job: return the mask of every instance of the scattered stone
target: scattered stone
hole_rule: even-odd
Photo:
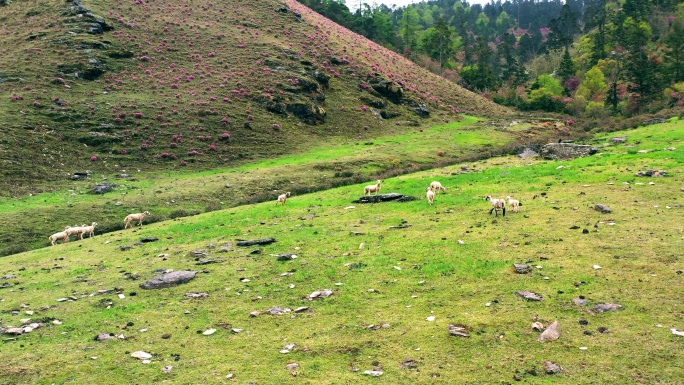
[[[0,279],[5,280],[15,279],[17,276],[18,275],[10,274],[8,275],[2,276]]]
[[[138,351],[131,353],[131,357],[136,358],[142,360],[146,360],[152,358],[152,355],[149,353],[142,351]]]
[[[677,329],[673,328],[670,329],[673,335],[682,336],[684,337],[684,331],[678,331]]]
[[[593,307],[592,309],[594,312],[601,313],[617,310],[622,308],[622,306],[618,304],[608,303],[600,303]]]
[[[592,155],[598,152],[598,148],[593,146],[585,145],[581,145],[570,143],[550,143],[545,145],[541,148],[540,155],[546,159],[553,160],[572,159]]]
[[[468,328],[464,325],[449,325],[448,330],[450,335],[460,337],[470,338],[470,335],[468,332]]]
[[[174,366],[166,366],[162,368],[162,372],[165,373],[170,373],[172,371],[173,367]]]
[[[249,313],[250,317],[256,317],[260,315],[262,313],[259,311],[254,311]]]
[[[539,156],[539,153],[528,147],[525,147],[522,152],[518,155],[520,158],[525,159],[533,158]]]
[[[164,339],[170,339],[172,335],[168,333],[166,333],[162,335],[161,338]]]
[[[514,268],[516,273],[521,274],[526,274],[532,272],[532,267],[526,264],[514,264]]]
[[[610,329],[609,329],[605,327],[600,327],[596,329],[598,330],[597,331],[603,334],[607,334],[610,333]]]
[[[331,296],[334,292],[330,289],[323,289],[312,292],[307,298],[311,301],[316,299],[325,298]]]
[[[611,142],[614,144],[621,144],[626,143],[627,139],[626,135],[621,137],[617,137],[611,138]]]
[[[146,289],[158,289],[171,287],[186,283],[193,279],[197,272],[195,271],[172,271],[153,278],[150,280],[140,285],[141,288]]]
[[[364,371],[364,374],[369,375],[374,377],[378,377],[383,375],[384,373],[383,371],[377,370],[368,370]]]
[[[126,251],[132,249],[132,246],[122,245],[119,246],[120,251]]]
[[[363,196],[356,200],[352,201],[352,203],[375,203],[392,201],[399,202],[403,202],[414,201],[418,199],[418,198],[397,193],[391,193],[387,194],[383,194]]]
[[[236,244],[238,246],[242,246],[265,245],[270,244],[276,242],[276,238],[263,238],[265,239],[249,240],[238,240]]]
[[[527,291],[516,291],[516,295],[517,295],[529,301],[542,301],[544,297],[536,293]]]
[[[102,333],[94,337],[95,342],[96,341],[101,342],[112,339],[117,339],[117,337],[115,334],[111,333]]]
[[[218,330],[216,329],[212,328],[207,330],[201,333],[204,334],[202,335],[208,336],[213,334]]]
[[[301,306],[303,307],[299,307],[295,309],[294,310],[295,313],[299,313],[307,311],[310,308],[307,306]]]
[[[408,359],[402,363],[401,366],[402,368],[411,369],[416,369],[418,366],[418,362],[412,359]]]
[[[541,332],[545,329],[544,325],[540,322],[534,322],[533,324],[532,322],[531,329],[533,330]]]
[[[277,256],[277,260],[280,261],[285,261],[292,260],[297,258],[299,257],[295,254],[291,254],[287,253],[289,254],[281,254]]]
[[[20,335],[24,333],[24,328],[21,328],[12,327],[5,329],[4,334],[13,335]]]
[[[97,194],[104,194],[113,190],[118,185],[108,182],[104,182],[96,185],[91,191],[92,193]]]
[[[604,204],[596,204],[594,207],[594,209],[602,213],[611,213],[613,212],[611,208],[608,206]]]
[[[1,285],[0,284],[0,289],[12,287],[14,285],[6,282]]]
[[[219,258],[215,258],[213,259],[202,259],[197,262],[196,261],[196,265],[205,265],[209,264],[220,263],[225,262],[225,259]]]
[[[190,251],[190,254],[195,257],[198,258],[204,258],[209,256],[209,253],[204,250],[192,250],[194,251]]]
[[[235,333],[233,334],[238,334],[242,332],[245,329],[237,328],[231,328],[231,332]]]
[[[564,369],[559,365],[550,361],[545,361],[544,365],[544,369],[547,374],[557,374],[562,373]]]
[[[634,174],[637,176],[646,177],[662,177],[667,175],[667,172],[663,170],[658,170],[648,169],[646,170],[640,171]]]
[[[288,313],[292,311],[292,309],[278,306],[274,307],[267,309],[267,312],[272,315],[280,315]]]
[[[558,321],[554,321],[553,323],[548,326],[540,336],[538,340],[540,342],[544,342],[553,341],[559,339],[560,335],[560,330]]]
[[[197,293],[195,292],[189,292],[185,293],[185,296],[189,298],[206,298],[210,295],[208,293],[202,292]]]
[[[650,118],[652,119],[648,119],[646,123],[649,125],[665,123],[669,122],[668,121],[668,120],[664,118]]]
[[[145,243],[155,242],[159,240],[157,237],[146,237],[141,239],[140,242]]]

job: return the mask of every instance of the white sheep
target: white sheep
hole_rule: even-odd
[[[513,199],[509,196],[506,197],[506,198],[508,205],[513,212],[519,212],[519,206],[521,206],[521,204],[519,200]]]
[[[377,193],[378,195],[381,188],[381,186],[382,180],[377,180],[377,184],[373,185],[366,186],[364,189],[364,195],[369,195],[372,193],[370,192],[375,192],[377,196]]]
[[[291,195],[291,192],[287,192],[283,194],[282,194],[277,197],[276,205],[278,205],[280,203],[284,206],[286,202],[288,197]]]
[[[146,211],[142,213],[138,213],[130,214],[126,217],[124,222],[125,224],[124,230],[125,229],[134,221],[138,221],[138,226],[142,226],[143,219],[151,215],[149,211]],[[134,228],[135,225],[130,226]]]
[[[89,226],[85,226],[81,227],[80,235],[80,239],[83,239],[83,237],[85,234],[89,234],[89,238],[90,236],[92,238],[94,235],[94,230],[98,223],[94,222]]]
[[[426,196],[429,204],[432,205],[433,205],[434,201],[435,193],[430,186],[427,188],[426,189]]]
[[[87,226],[85,224],[81,226],[76,226],[70,227],[72,226],[66,226],[64,232],[66,233],[67,239],[73,234],[80,234],[83,227]]]
[[[503,213],[504,218],[505,217],[506,211],[506,203],[504,199],[498,199],[494,198],[493,199],[491,195],[486,196],[486,200],[490,201],[492,208],[489,212],[490,215],[493,211],[495,212],[495,216],[498,216],[498,210],[501,209]]]
[[[49,237],[49,241],[50,240],[52,245],[55,245],[57,240],[61,238],[63,241],[64,242],[68,242],[69,238],[65,230],[54,234]]]
[[[441,183],[437,181],[432,181],[429,188],[436,193],[438,193],[440,190],[446,193],[446,187],[444,187]]]

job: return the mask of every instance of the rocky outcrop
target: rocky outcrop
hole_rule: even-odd
[[[550,143],[545,145],[541,148],[540,155],[546,159],[555,160],[572,159],[592,155],[598,152],[598,147],[587,145],[580,145],[572,143]]]

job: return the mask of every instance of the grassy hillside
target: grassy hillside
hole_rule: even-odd
[[[439,78],[399,56],[336,25],[294,2],[283,3],[274,0],[213,2],[202,0],[190,3],[150,1],[76,0],[15,0],[0,8],[0,119],[3,125],[0,140],[0,186],[3,195],[19,196],[30,187],[35,191],[50,189],[43,181],[67,179],[73,172],[96,168],[115,172],[119,169],[142,169],[151,172],[202,170],[300,152],[331,140],[404,132],[414,127],[457,120],[461,112],[490,116],[505,116],[509,111]]]
[[[422,197],[414,202],[367,205],[350,203],[361,194],[364,183],[310,194],[294,194],[285,207],[269,202],[217,211],[2,258],[0,262],[2,281],[0,327],[19,326],[25,317],[44,324],[40,329],[17,337],[3,335],[0,372],[4,384],[112,383],[335,383],[450,383],[617,384],[679,384],[683,373],[684,338],[672,334],[669,328],[684,329],[681,295],[684,275],[682,206],[683,124],[678,121],[619,133],[628,137],[627,144],[606,146],[597,156],[562,162],[500,158],[471,163],[466,173],[458,165],[386,179],[382,189]],[[144,291],[138,285],[157,274],[158,269],[199,270],[195,279],[180,287]],[[497,218],[488,215],[487,193],[499,198],[510,194],[524,202],[520,213]],[[558,319],[561,339],[542,344],[530,326],[535,321],[548,325]],[[448,189],[431,208],[424,199],[424,188],[433,180],[440,180]],[[275,237],[278,241],[265,247],[238,247],[235,240]],[[248,315],[276,306],[308,309],[300,313]],[[521,289],[542,294],[542,302],[527,302],[514,294]],[[449,336],[449,324],[464,324],[470,338]],[[649,168],[668,171],[663,178],[637,177],[635,173]],[[547,359],[563,366],[564,373],[547,375],[542,367]],[[591,309],[599,303],[618,303],[622,309],[601,314]],[[333,296],[308,302],[309,293],[332,288]],[[534,272],[523,275],[514,273],[512,263],[529,263]],[[147,366],[129,354],[141,350],[153,354]],[[93,341],[100,332],[125,336],[124,340]],[[599,202],[613,207],[613,214],[602,214],[592,208]],[[276,254],[296,253],[297,259],[278,262]],[[224,259],[217,264],[196,265],[203,258]],[[187,292],[207,292],[205,299],[189,299]],[[383,371],[380,379],[363,374],[367,370]],[[575,305],[573,299],[587,298],[588,306]],[[139,243],[145,237],[157,237],[157,242]],[[607,143],[612,135],[599,137],[597,143]],[[213,335],[202,335],[208,329],[218,329]]]

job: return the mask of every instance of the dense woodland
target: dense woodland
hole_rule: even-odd
[[[361,7],[352,14],[342,0],[300,0],[307,6],[346,27],[402,54],[428,69],[502,104],[528,110],[563,112],[580,117],[602,118],[611,115],[625,116],[658,111],[664,108],[684,107],[684,0],[614,0],[520,1],[492,2],[483,6],[455,0],[424,1],[405,7],[361,3]]]

